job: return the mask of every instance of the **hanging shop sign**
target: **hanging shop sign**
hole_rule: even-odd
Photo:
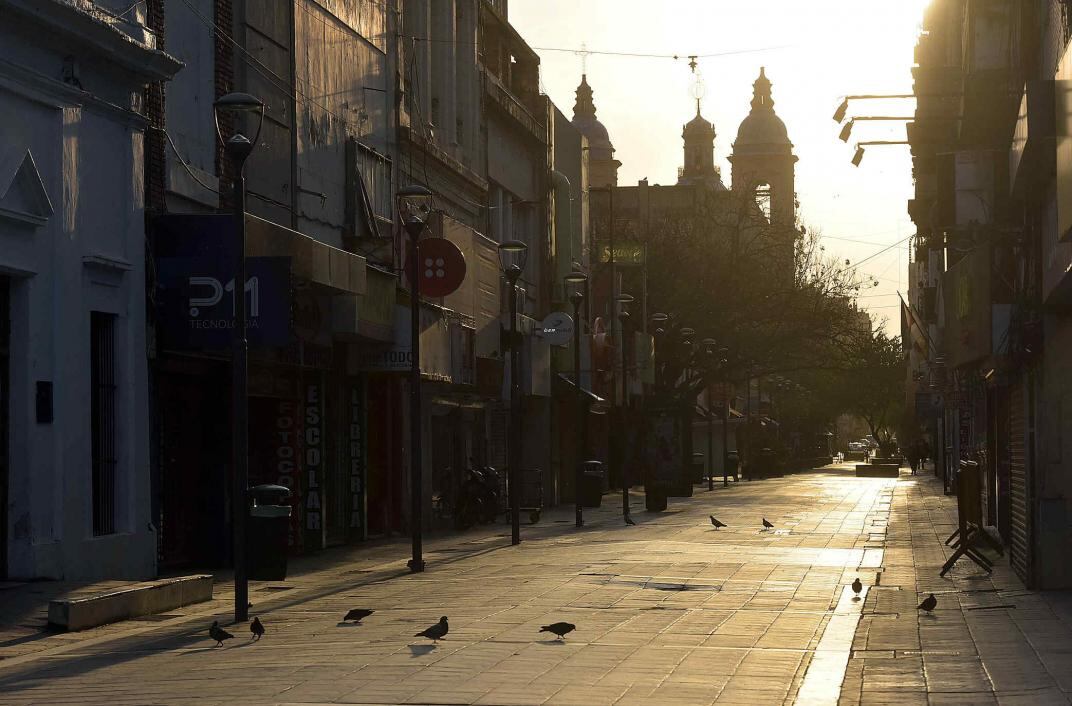
[[[466,273],[466,263],[465,258],[458,246],[446,238],[428,238],[419,242],[418,264],[419,290],[423,296],[437,298],[446,296],[456,291],[463,283]]]
[[[571,316],[563,312],[553,312],[546,317],[541,324],[540,336],[551,345],[560,346],[568,345],[572,340],[574,332],[574,322]]]
[[[613,258],[616,265],[639,265],[644,263],[644,250],[641,242],[628,242],[615,243],[613,249]],[[608,264],[611,260],[611,246],[607,243],[600,246],[599,253],[600,262]]]

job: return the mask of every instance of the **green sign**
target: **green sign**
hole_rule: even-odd
[[[623,265],[639,265],[644,263],[644,252],[642,244],[637,242],[624,242],[622,243],[615,243],[613,251],[615,263]],[[611,249],[609,244],[603,244],[599,246],[599,261],[605,263],[609,263],[610,259]]]

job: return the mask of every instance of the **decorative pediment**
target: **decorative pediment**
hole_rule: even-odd
[[[35,226],[44,225],[53,214],[54,210],[30,150],[26,150],[23,155],[13,154],[8,157],[0,156],[0,218],[22,222]]]

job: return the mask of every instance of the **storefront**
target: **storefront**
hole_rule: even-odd
[[[365,489],[364,481],[366,390],[346,375],[346,347],[337,340],[341,311],[365,291],[364,259],[250,216],[247,247],[248,361],[249,485],[269,483],[290,487],[292,511],[289,543],[292,553],[306,552],[364,537]],[[230,278],[235,256],[222,248],[234,222],[228,216],[164,216],[155,223],[157,286],[157,354],[154,369],[154,405],[157,430],[155,483],[159,532],[158,553],[162,571],[191,566],[219,566],[230,562],[231,372],[228,348],[233,328]],[[333,259],[336,266],[316,268]]]

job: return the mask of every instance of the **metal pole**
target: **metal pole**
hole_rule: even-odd
[[[574,376],[577,411],[577,445],[575,469],[575,518],[576,528],[583,527],[583,509],[581,496],[582,468],[582,460],[584,456],[586,418],[581,386],[581,350],[581,330],[580,309],[581,299],[578,297],[573,299],[574,315],[574,335],[573,339],[574,355]]]
[[[617,341],[618,296],[615,253],[615,235],[613,187],[607,187],[608,199],[608,259],[610,275],[610,291],[609,295],[610,307],[610,341]],[[618,407],[617,392],[617,387],[615,379],[615,362],[611,355],[611,414],[612,424],[620,431],[622,427],[621,422],[621,412]],[[617,457],[620,465],[624,466],[624,455],[621,451],[620,444],[611,444],[608,438],[607,460],[609,464],[614,460],[612,456],[612,449],[618,449]],[[624,476],[619,468],[620,477],[624,485]]]
[[[235,595],[235,622],[248,621],[248,578],[246,556],[246,531],[248,471],[248,433],[247,366],[248,343],[246,329],[247,321],[245,302],[246,265],[244,252],[245,236],[245,203],[244,156],[232,154],[232,161],[235,172],[233,200],[237,242],[237,264],[233,287],[235,325],[233,337],[232,384],[233,434],[232,442],[233,466],[232,491],[232,516]]]
[[[624,319],[621,326],[621,337],[620,346],[621,350],[622,388],[621,428],[626,432],[624,436],[625,450],[622,455],[621,463],[622,497],[623,516],[627,519],[630,515],[630,508],[629,493],[630,483],[629,479],[627,451],[629,447],[631,437],[628,433],[627,426],[628,419],[627,412],[629,398],[628,393],[626,334],[626,324]]]
[[[520,490],[519,486],[521,457],[521,431],[519,363],[519,349],[517,337],[517,293],[516,278],[507,278],[511,289],[510,300],[510,356],[511,378],[510,401],[510,420],[511,434],[509,444],[508,492],[511,516],[511,545],[520,544]]]
[[[708,398],[707,414],[708,440],[708,459],[707,463],[708,467],[708,491],[713,490],[713,464],[714,460],[713,451],[713,422],[714,410]]]
[[[725,488],[728,484],[728,462],[729,458],[728,443],[728,427],[730,412],[730,403],[728,395],[724,384],[723,392],[724,396],[723,415],[722,434],[723,456],[723,484]]]
[[[411,401],[410,410],[411,460],[411,516],[412,556],[408,563],[410,570],[415,573],[424,571],[425,565],[422,555],[422,417],[420,363],[420,348],[419,249],[419,236],[424,224],[410,232],[409,252],[408,256],[411,308],[410,334],[411,338],[411,367],[410,371]]]

